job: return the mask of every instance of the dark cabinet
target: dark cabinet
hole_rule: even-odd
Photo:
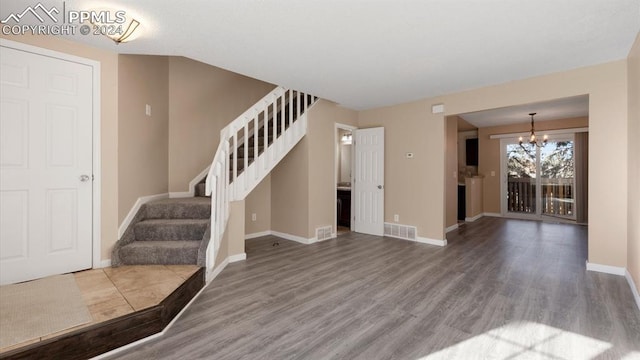
[[[465,185],[458,185],[458,206],[457,219],[463,221],[465,220],[466,216],[466,189]]]
[[[478,166],[478,139],[476,138],[469,138],[471,139],[466,139],[466,165],[469,166]]]
[[[350,227],[350,223],[351,197],[351,190],[337,190],[337,222],[339,226]]]

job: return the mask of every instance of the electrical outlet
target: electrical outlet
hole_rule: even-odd
[[[146,116],[151,116],[151,106],[148,104],[146,104],[145,108],[145,112]]]
[[[395,222],[399,222],[399,216],[398,214],[394,214],[394,220]]]
[[[257,216],[256,213],[252,213],[252,221],[256,221],[257,220]]]
[[[491,176],[494,177],[495,175],[495,171],[491,171]]]

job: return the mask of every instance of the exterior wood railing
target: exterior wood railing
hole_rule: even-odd
[[[541,188],[541,200],[542,214],[547,215],[567,217],[571,217],[575,216],[574,190],[573,179],[542,179]],[[535,179],[527,178],[509,178],[507,184],[507,210],[510,212],[536,214],[536,188]]]

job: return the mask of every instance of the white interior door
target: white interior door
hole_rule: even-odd
[[[355,200],[354,219],[356,232],[382,236],[384,231],[384,128],[357,129],[353,133],[355,156]]]
[[[0,50],[1,72],[0,142],[0,284],[13,283],[92,267],[92,122],[93,70],[91,66],[2,46]]]

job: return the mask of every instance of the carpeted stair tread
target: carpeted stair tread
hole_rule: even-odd
[[[207,197],[191,197],[187,198],[175,198],[159,200],[145,204],[145,219],[209,219],[211,212],[211,199]]]
[[[189,264],[196,264],[198,259],[198,251],[201,241],[137,241],[123,246],[119,250],[119,256],[123,264],[135,265],[158,264],[174,265]]]
[[[134,225],[135,241],[167,241],[190,240],[202,240],[204,234],[209,223],[209,219],[153,219],[140,221]]]

